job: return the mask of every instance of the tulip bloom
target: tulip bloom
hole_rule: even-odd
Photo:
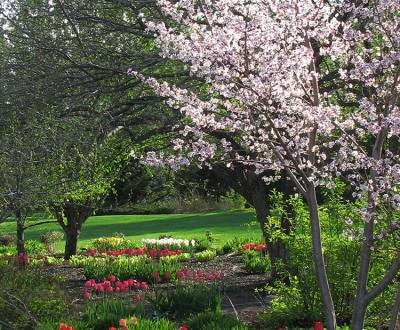
[[[314,322],[314,330],[323,330],[324,328],[323,323],[319,322]]]

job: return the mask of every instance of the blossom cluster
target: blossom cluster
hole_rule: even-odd
[[[144,244],[153,245],[167,245],[186,246],[195,246],[196,243],[195,240],[178,239],[170,238],[163,238],[159,239],[142,239],[142,241]]]
[[[59,330],[76,330],[76,328],[68,325],[69,324],[61,323],[59,326]]]
[[[212,271],[211,271],[207,273],[200,270],[196,271],[191,271],[186,268],[177,272],[177,274],[176,274],[178,281],[186,280],[184,281],[193,281],[198,283],[202,283],[208,281],[213,281],[222,280],[226,277],[225,276],[224,272]]]
[[[87,300],[91,298],[90,292],[104,293],[104,292],[108,293],[112,293],[129,292],[134,288],[144,290],[148,288],[147,282],[141,282],[131,279],[123,281],[118,281],[114,275],[111,275],[108,279],[102,282],[97,282],[92,279],[87,280],[84,285],[83,291],[85,299]]]
[[[23,253],[22,253],[18,255],[17,258],[18,262],[23,264],[27,264],[29,261],[29,259],[27,255]]]
[[[207,83],[207,98],[200,92],[179,87],[133,71],[128,71],[149,86],[171,107],[177,109],[190,120],[175,128],[179,135],[173,141],[175,153],[167,156],[150,151],[145,158],[146,162],[157,165],[166,164],[174,168],[195,162],[210,166],[216,161],[232,168],[238,163],[262,175],[267,183],[280,178],[282,171],[286,171],[296,188],[304,195],[309,188],[321,185],[331,186],[334,178],[346,176],[353,185],[355,198],[370,200],[363,213],[366,223],[375,215],[372,211],[380,199],[396,208],[400,208],[400,161],[398,150],[381,142],[389,139],[398,142],[400,135],[400,69],[400,22],[399,18],[400,4],[399,0],[376,0],[366,7],[365,2],[312,0],[224,1],[205,1],[202,7],[194,0],[157,0],[158,4],[165,15],[175,21],[175,26],[140,15],[150,31],[155,35],[161,56],[186,63],[193,74]],[[365,148],[366,140],[375,141],[376,147]]]
[[[248,250],[252,250],[256,251],[261,250],[266,248],[268,246],[265,244],[258,244],[252,243],[248,243],[244,245],[242,246],[244,247],[242,247],[244,251]]]

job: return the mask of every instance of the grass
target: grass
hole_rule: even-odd
[[[228,240],[238,237],[251,237],[258,238],[262,235],[258,225],[247,225],[256,219],[253,210],[233,210],[231,211],[222,211],[202,213],[182,214],[144,215],[123,215],[101,216],[93,216],[88,219],[84,225],[80,238],[79,247],[87,246],[94,239],[104,236],[111,236],[114,232],[122,233],[129,239],[134,241],[144,238],[157,238],[162,234],[169,234],[176,238],[183,238],[187,239],[198,238],[205,238],[206,231],[210,231],[215,239],[215,245],[219,246]],[[47,231],[62,230],[57,224],[52,223],[33,227],[26,230],[25,239],[39,239],[40,235]],[[9,219],[7,222],[0,224],[0,234],[9,233],[15,233],[15,222]],[[56,248],[62,248],[64,242],[59,241]],[[36,219],[33,221],[40,221],[40,219]]]

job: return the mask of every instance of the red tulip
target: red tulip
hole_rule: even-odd
[[[314,322],[314,330],[323,330],[324,328],[323,323],[321,322]]]
[[[171,274],[168,270],[165,274],[165,277],[167,281],[169,281],[171,276]]]

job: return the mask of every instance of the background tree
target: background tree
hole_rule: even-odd
[[[129,156],[129,150],[124,139],[117,139],[117,135],[111,134],[105,137],[97,135],[97,130],[89,131],[87,122],[80,125],[76,117],[75,120],[70,120],[63,125],[64,130],[59,143],[58,153],[53,154],[52,175],[52,180],[55,184],[56,189],[55,198],[49,201],[50,210],[65,233],[66,239],[64,258],[68,259],[77,252],[77,244],[83,225],[87,220],[103,202],[105,197],[112,191],[115,182],[120,176],[120,170]]]
[[[47,160],[55,145],[52,127],[54,119],[51,109],[48,109],[39,83],[34,93],[29,78],[29,66],[30,54],[18,45],[10,43],[4,30],[0,35],[1,44],[0,53],[1,76],[0,81],[0,128],[1,132],[0,141],[0,205],[5,217],[11,213],[15,215],[17,230],[17,249],[19,254],[25,254],[24,241],[24,232],[28,215],[38,209],[43,208],[51,191],[48,179],[49,170]]]

